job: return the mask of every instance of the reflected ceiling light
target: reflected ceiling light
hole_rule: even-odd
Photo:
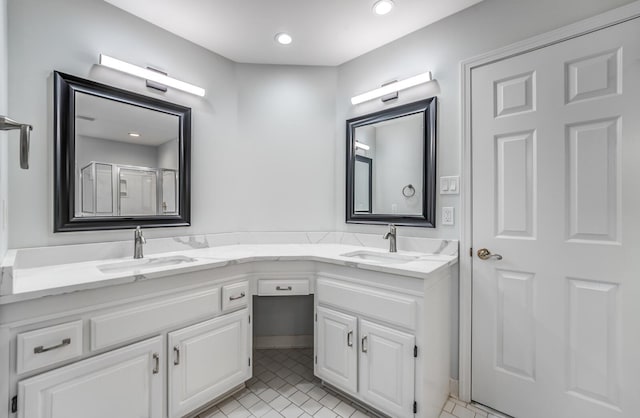
[[[384,85],[384,86],[356,96],[351,98],[351,103],[355,105],[384,96],[399,91],[421,84],[426,83],[433,80],[430,70],[427,72],[399,81]]]
[[[375,14],[380,15],[384,15],[388,13],[393,9],[394,5],[394,3],[390,0],[380,0],[375,3],[374,4],[372,9]]]
[[[276,34],[275,41],[282,45],[287,45],[291,44],[293,39],[292,38],[289,34],[283,32]]]
[[[128,135],[132,137],[140,137],[141,135],[139,133],[135,132],[129,132]]]
[[[202,97],[205,95],[205,89],[167,76],[161,73],[137,66],[100,53],[100,64],[110,68],[130,74],[134,76],[138,77],[158,83],[190,93]]]
[[[370,148],[370,146],[366,144],[356,141],[355,143],[355,147],[358,148],[360,148],[364,150],[369,150]]]

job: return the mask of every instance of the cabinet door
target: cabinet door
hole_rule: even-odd
[[[415,336],[364,320],[360,320],[360,368],[359,375],[361,396],[373,406],[394,417],[413,417],[415,366],[414,352]]]
[[[357,392],[357,323],[356,317],[338,312],[322,307],[318,307],[316,328],[317,334],[317,358],[316,373],[318,377],[338,387],[351,392]]]
[[[200,323],[168,334],[169,350],[169,417],[180,417],[249,379],[251,371],[250,367],[248,310],[244,309],[234,313]]]
[[[163,381],[160,360],[163,353],[162,337],[158,336],[154,338],[63,367],[19,382],[19,397],[18,418],[161,418],[163,401],[162,390]]]

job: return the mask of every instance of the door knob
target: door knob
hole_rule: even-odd
[[[478,257],[483,260],[487,260],[491,258],[495,258],[498,260],[502,260],[503,257],[499,254],[492,254],[489,250],[485,248],[480,248],[477,252]]]

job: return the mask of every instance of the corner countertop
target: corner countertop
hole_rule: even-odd
[[[385,255],[389,252],[378,248],[339,244],[246,244],[242,245],[229,245],[152,254],[147,257],[152,263],[140,268],[133,263],[131,268],[119,269],[119,263],[132,262],[131,258],[114,258],[28,268],[8,268],[3,266],[2,281],[11,280],[10,292],[4,291],[0,296],[0,305],[48,296],[133,282],[184,273],[219,268],[235,264],[247,263],[259,261],[314,261],[420,279],[426,279],[435,272],[456,263],[458,259],[457,254],[432,254],[404,251],[397,252],[401,256],[414,256],[419,258],[397,264],[376,260],[364,260],[343,256],[352,252],[363,251]],[[174,257],[180,260],[178,264],[162,265],[162,260]],[[105,273],[100,269],[106,266],[115,266],[118,271]],[[7,283],[3,283],[2,289],[8,289]],[[152,260],[161,261],[155,266]]]

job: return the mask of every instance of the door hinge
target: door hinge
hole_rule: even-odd
[[[418,349],[417,345],[414,345],[414,350],[413,352],[414,358],[417,358],[418,354]]]
[[[11,411],[12,413],[16,413],[18,408],[18,398],[19,397],[15,396],[11,399]]]
[[[248,323],[251,324],[251,315],[249,315],[248,318]]]
[[[248,361],[248,366],[251,366],[251,358],[249,358]]]
[[[317,356],[318,355],[314,356],[314,361],[316,365],[317,363]]]
[[[417,412],[417,402],[414,401],[413,406],[413,413],[416,414]]]
[[[472,257],[473,257],[473,250],[472,246],[469,250],[469,256]]]
[[[315,317],[315,322],[317,322],[317,313],[315,313],[314,319]]]

